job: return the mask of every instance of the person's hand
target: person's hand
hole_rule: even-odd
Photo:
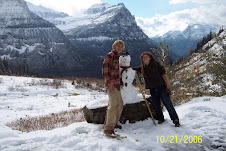
[[[170,89],[171,85],[168,81],[166,84],[166,89]]]
[[[109,89],[113,89],[114,88],[114,84],[113,83],[109,83],[111,84],[108,84]]]
[[[170,96],[171,94],[171,90],[168,88],[166,88],[166,94],[167,92]]]

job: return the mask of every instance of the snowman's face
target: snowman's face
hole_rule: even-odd
[[[130,63],[131,59],[130,55],[123,55],[119,57],[119,65],[122,66],[130,66]]]

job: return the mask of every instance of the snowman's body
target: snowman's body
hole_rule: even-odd
[[[136,74],[134,70],[130,67],[130,63],[131,59],[130,55],[123,55],[121,56],[120,56],[119,60],[120,72],[123,84],[121,88],[121,94],[124,104],[129,104],[139,102],[139,98],[138,98],[136,89],[135,88],[132,83],[135,77],[135,73]]]

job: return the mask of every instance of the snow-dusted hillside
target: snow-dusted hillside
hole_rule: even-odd
[[[47,20],[55,24],[59,29],[63,31],[70,41],[82,50],[96,56],[101,57],[105,56],[112,48],[112,44],[115,40],[122,39],[126,44],[125,50],[130,52],[130,54],[133,58],[132,63],[134,65],[140,64],[139,56],[142,52],[150,50],[150,48],[157,48],[155,44],[148,37],[136,23],[135,18],[125,6],[122,2],[117,5],[112,5],[105,3],[101,3],[99,4],[95,4],[86,10],[81,16],[77,17],[72,16],[55,18],[42,16]]]
[[[98,59],[94,57],[79,50],[76,46],[71,43],[61,30],[60,30],[52,23],[42,18],[30,11],[26,3],[22,0],[0,0],[0,55],[1,59],[5,58],[9,59],[11,64],[13,64],[16,69],[18,65],[23,65],[28,67],[32,74],[50,76],[48,75],[61,76],[100,76],[102,72],[98,69],[90,67],[89,63],[95,62],[98,66]]]
[[[97,4],[90,7],[80,18],[76,18],[73,20],[71,20],[61,27],[60,28],[61,24],[56,26],[63,30],[66,35],[73,43],[78,45],[81,49],[92,54],[103,57],[112,49],[112,45],[114,41],[120,39],[124,41],[126,46],[125,47],[125,51],[129,51],[130,54],[133,59],[131,60],[131,64],[135,66],[140,64],[140,60],[139,57],[142,52],[150,50],[150,48],[156,48],[156,46],[141,29],[136,23],[135,18],[125,6],[122,2],[117,5],[111,5],[104,3],[101,4]],[[65,30],[65,27],[69,27],[69,28]]]
[[[65,32],[70,32],[71,29],[74,29],[80,26],[85,26],[90,25],[90,27],[97,25],[95,24],[100,24],[105,22],[107,20],[115,15],[124,5],[122,4],[115,6],[105,3],[101,3],[103,4],[98,4],[94,5],[83,13],[82,16],[78,17],[68,16],[70,17],[62,18],[58,18],[56,19],[65,23],[57,25],[58,28]]]
[[[7,2],[7,4],[5,0],[0,0],[0,5],[1,3],[0,8],[1,8],[0,10],[1,18],[3,18],[3,17],[8,19],[9,22],[9,19],[14,18],[26,18],[31,16],[32,14],[33,13],[28,10],[30,9],[23,7],[26,5],[24,1],[16,0],[8,0]],[[32,16],[36,19],[38,17]],[[3,22],[4,23],[2,20],[1,23]]]
[[[34,13],[43,18],[46,19],[50,20],[50,22],[53,22],[55,24],[61,24],[59,23],[54,22],[56,21],[55,18],[61,18],[69,16],[68,14],[62,12],[58,12],[42,6],[40,5],[41,6],[37,6],[31,3],[27,2],[26,2],[30,11],[34,12]]]
[[[198,95],[206,94],[219,95],[225,95],[226,91],[226,82],[225,71],[226,67],[225,63],[226,43],[226,32],[224,31],[214,38],[205,45],[203,46],[202,50],[199,50],[199,53],[194,53],[186,58],[180,63],[176,67],[174,73],[172,77],[174,87],[176,92],[179,92],[178,88],[183,92],[190,92],[190,95],[195,95],[195,93]],[[185,94],[180,94],[183,95]]]
[[[41,130],[30,132],[23,132],[11,129],[5,125],[15,120],[46,115],[51,115],[58,112],[67,110],[78,109],[84,106],[98,106],[107,105],[107,94],[105,93],[83,88],[75,88],[70,81],[62,80],[62,85],[58,88],[45,84],[54,81],[51,79],[43,79],[27,77],[0,76],[0,128],[0,150],[5,151],[32,150],[45,151],[62,150],[66,151],[77,150],[85,151],[89,150],[96,151],[109,151],[118,150],[122,151],[127,150],[133,151],[140,150],[157,150],[155,151],[170,150],[179,151],[183,150],[187,151],[196,150],[213,150],[224,151],[226,148],[226,133],[225,129],[226,121],[226,114],[225,110],[226,104],[226,97],[201,97],[193,99],[188,103],[175,107],[181,122],[181,127],[177,128],[173,125],[169,117],[168,112],[164,112],[166,120],[163,124],[155,126],[150,118],[133,124],[127,123],[122,125],[122,130],[116,129],[116,133],[124,137],[120,140],[109,138],[103,135],[103,125],[84,122],[80,122],[74,123],[65,127],[61,127],[51,130]],[[71,107],[67,106],[70,101]]]
[[[175,12],[175,13],[164,16],[154,17],[149,19],[140,17],[136,17],[136,19],[137,23],[148,36],[157,42],[160,37],[162,41],[169,41],[173,42],[171,49],[171,51],[182,57],[187,56],[189,53],[189,48],[196,49],[197,43],[198,41],[202,40],[202,38],[211,32],[218,32],[221,26],[226,24],[220,24],[219,22],[214,24],[209,24],[200,22],[193,18],[193,17],[197,15],[192,15],[191,12],[182,13],[178,12]],[[177,17],[174,17],[174,15],[177,16]],[[179,20],[178,18],[180,15]]]
[[[174,31],[170,31],[163,35],[161,38],[162,41],[172,41],[173,43],[171,49],[171,51],[179,55],[180,56],[187,56],[189,53],[189,49],[192,48],[193,50],[196,49],[197,45],[198,42],[203,39],[203,37],[208,35],[211,32],[216,33],[219,31],[220,27],[219,25],[212,25],[192,24],[193,25],[188,25],[188,27],[183,31],[177,31],[179,30]],[[156,39],[160,37],[156,37],[152,39]]]
[[[181,38],[182,39],[188,39],[199,40],[203,38],[205,36],[211,32],[209,31],[214,32],[218,32],[220,28],[220,26],[214,26],[198,24],[191,24],[193,25],[188,25],[188,26],[185,30],[181,31],[175,30],[177,31],[170,31],[161,36],[162,39],[167,39],[167,38],[172,40],[176,40]]]
[[[85,26],[87,31],[89,28],[93,28],[98,25],[103,23],[108,22],[110,23],[112,19],[114,19],[116,15],[122,11],[126,11],[124,15],[126,15],[125,21],[119,18],[118,19],[120,20],[120,24],[126,27],[126,26],[130,26],[134,24],[134,22],[135,18],[132,16],[127,14],[128,12],[123,3],[119,3],[118,5],[111,5],[106,3],[102,3],[100,4],[96,4],[92,6],[84,12],[81,16],[77,17],[70,16],[58,17],[50,15],[42,15],[40,16],[51,22],[55,23],[56,26],[65,33],[68,34],[72,34],[73,30],[79,27]],[[38,12],[42,12],[46,14],[51,11],[49,11],[49,9],[42,7],[36,7],[33,5],[29,3],[29,9],[35,13],[41,14]],[[132,33],[134,34],[133,36],[146,36],[139,33],[143,31],[137,31],[137,34],[140,34],[136,35],[136,33]],[[101,40],[102,39],[97,37],[96,36],[97,40]],[[115,24],[114,23],[113,27],[119,25]],[[141,38],[145,38],[143,37],[138,37]],[[82,30],[82,29],[83,28],[79,29]],[[54,19],[55,21],[52,20]],[[111,36],[110,39],[112,38]]]

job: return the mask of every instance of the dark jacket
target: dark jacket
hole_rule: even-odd
[[[155,88],[165,84],[165,80],[163,78],[163,74],[167,73],[166,72],[165,69],[159,62],[152,60],[150,60],[150,63],[148,65],[144,66],[144,73],[143,75],[145,80],[146,88],[147,89]],[[140,73],[141,73],[141,66],[139,67],[132,68],[135,70]]]

